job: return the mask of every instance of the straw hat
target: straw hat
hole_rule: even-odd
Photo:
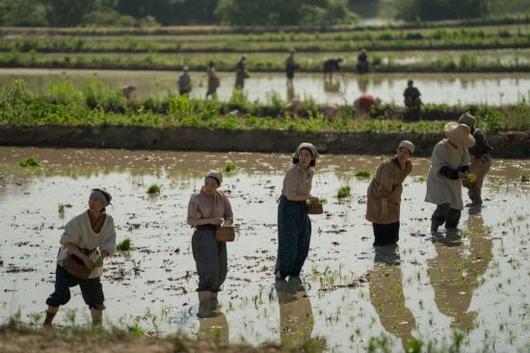
[[[476,118],[469,112],[464,112],[458,119],[458,123],[464,124],[470,127],[470,129],[473,129],[475,126],[476,122]]]
[[[456,145],[464,148],[468,148],[472,147],[475,143],[474,137],[470,134],[470,130],[469,126],[454,121],[452,122],[448,122],[444,127],[444,134],[450,141]]]

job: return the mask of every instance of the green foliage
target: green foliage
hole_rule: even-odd
[[[157,184],[152,184],[148,187],[147,192],[149,195],[153,195],[160,194],[161,188],[162,187]]]
[[[358,178],[369,178],[371,174],[369,174],[371,173],[367,170],[362,169],[355,173],[355,176]]]
[[[126,238],[116,245],[116,249],[119,251],[129,251],[133,249],[133,247],[132,242],[130,238]]]
[[[27,157],[20,161],[19,164],[22,167],[35,167],[40,165],[40,164],[39,160],[35,157],[31,156],[32,157]]]
[[[343,22],[348,21],[354,18],[353,13],[349,10],[347,0],[315,0],[310,2],[301,0],[281,1],[283,0],[272,0],[265,2],[259,2],[243,0],[220,0],[216,12],[222,22],[232,25],[243,26],[313,25],[330,25]]]
[[[461,19],[482,17],[488,14],[488,3],[492,0],[396,0],[397,14],[397,18],[409,21],[414,21],[418,19],[422,21],[427,21],[451,19]]]
[[[234,171],[236,168],[236,166],[233,162],[229,161],[224,164],[223,170],[228,173]]]
[[[338,189],[337,196],[339,198],[345,198],[350,196],[351,194],[351,190],[350,186],[343,186]]]

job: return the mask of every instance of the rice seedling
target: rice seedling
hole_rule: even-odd
[[[156,195],[160,194],[161,188],[161,186],[157,184],[152,184],[148,187],[147,192],[150,195]]]
[[[343,186],[339,188],[337,192],[337,196],[339,199],[349,197],[351,194],[351,190],[350,186]]]
[[[369,178],[371,175],[369,171],[367,170],[361,169],[363,170],[360,170],[355,173],[355,177],[360,178]]]
[[[133,245],[131,240],[130,238],[126,238],[120,242],[116,245],[116,249],[119,251],[129,251],[133,249]]]
[[[229,161],[225,163],[223,169],[225,172],[229,173],[235,170],[236,168],[236,167],[235,163]]]
[[[19,164],[22,167],[35,167],[40,165],[40,164],[39,160],[35,157],[33,156],[29,156],[31,157],[27,157],[20,161]]]

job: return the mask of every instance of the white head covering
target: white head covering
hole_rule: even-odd
[[[411,141],[407,140],[403,140],[399,143],[398,148],[398,149],[402,148],[406,148],[410,153],[411,154],[413,154],[415,149],[415,146]]]
[[[464,148],[468,148],[472,147],[475,143],[475,139],[470,133],[470,127],[467,125],[452,121],[447,123],[444,127],[444,134],[450,141],[456,145]]]
[[[210,178],[212,178],[217,181],[218,185],[221,185],[222,181],[222,174],[216,171],[210,171],[205,175],[205,179]]]
[[[103,203],[104,207],[108,206],[109,205],[112,198],[110,194],[106,191],[101,189],[93,189],[91,195],[90,193],[90,198],[93,199],[97,200]]]
[[[458,118],[458,123],[464,124],[470,127],[470,129],[475,129],[476,119],[469,111],[464,113]]]
[[[312,160],[316,160],[319,156],[318,152],[316,148],[313,144],[306,142],[302,142],[297,148],[293,156],[293,158],[299,159],[299,156],[300,150],[305,149],[307,149],[311,151],[313,157]]]

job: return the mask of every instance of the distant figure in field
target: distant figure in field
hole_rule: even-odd
[[[206,98],[207,100],[210,96],[214,99],[218,98],[217,97],[217,90],[220,85],[220,80],[217,74],[215,67],[215,63],[212,61],[210,61],[208,67],[207,73],[208,77],[208,85],[206,94]]]
[[[136,85],[123,85],[121,88],[123,94],[125,98],[126,98],[129,100],[134,100],[134,99],[136,95],[137,87]]]
[[[235,88],[238,89],[243,89],[244,85],[245,79],[251,77],[246,69],[246,55],[242,55],[240,59],[236,65],[236,75]]]
[[[296,50],[292,49],[289,51],[289,55],[286,60],[286,64],[285,71],[286,69],[287,86],[288,90],[294,88],[293,84],[293,80],[295,75],[295,71],[298,67],[298,66],[295,61],[295,51]]]
[[[355,111],[358,115],[368,115],[372,107],[372,106],[377,105],[381,103],[381,100],[369,94],[362,94],[360,97],[355,100],[353,104]]]
[[[412,79],[407,82],[407,87],[404,92],[403,97],[404,95],[404,103],[408,110],[419,110],[422,103],[420,98],[421,94],[418,88],[414,87],[414,83]]]
[[[367,53],[365,49],[362,49],[358,56],[356,68],[358,73],[365,73],[369,71],[369,66]]]
[[[192,86],[191,79],[188,72],[189,70],[187,66],[183,66],[183,71],[179,78],[177,82],[179,93],[181,95],[189,95],[192,89]]]
[[[329,82],[333,81],[333,73],[336,72],[340,72],[341,70],[340,64],[344,61],[343,58],[339,57],[340,58],[326,60],[323,64],[324,80],[325,82]]]

